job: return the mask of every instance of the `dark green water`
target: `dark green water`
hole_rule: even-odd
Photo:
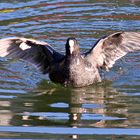
[[[67,139],[85,139],[108,140],[140,140],[140,57],[140,53],[136,53],[130,54],[118,61],[110,72],[102,72],[103,82],[99,84],[88,87],[73,89],[67,88],[51,83],[47,75],[43,75],[33,66],[23,61],[18,61],[0,58],[0,139],[7,138],[12,139],[16,138],[20,139],[24,138],[35,139],[62,140]],[[83,51],[89,49],[97,39],[105,35],[118,31],[140,31],[140,2],[132,0],[120,0],[116,1],[112,0],[71,0],[66,1],[62,0],[35,0],[0,0],[0,38],[12,36],[24,36],[46,41],[52,45],[58,51],[64,52],[64,45],[68,37],[73,36],[77,38]]]

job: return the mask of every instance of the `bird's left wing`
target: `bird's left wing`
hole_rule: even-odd
[[[140,32],[119,32],[112,34],[106,37],[99,39],[92,49],[88,52],[87,51],[85,58],[86,56],[87,60],[94,64],[96,67],[100,67],[106,69],[104,70],[109,70],[113,65],[116,61],[125,55],[130,52],[139,51],[140,49]]]

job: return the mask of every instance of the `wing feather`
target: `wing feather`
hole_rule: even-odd
[[[39,41],[31,39],[16,37],[9,37],[11,38],[0,39],[0,57],[5,57],[5,56],[16,59],[22,59],[26,61],[28,61],[36,65],[43,73],[47,73],[49,70],[49,66],[54,62],[60,61],[64,56],[54,50],[48,43],[41,41]]]
[[[125,55],[130,52],[139,51],[140,49],[140,32],[118,32],[113,34],[112,34],[106,37],[100,39],[94,46],[86,55],[89,61],[93,62],[97,67],[100,67],[105,69],[108,70],[113,66],[116,61]]]

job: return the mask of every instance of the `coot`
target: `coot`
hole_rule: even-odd
[[[101,82],[101,78],[99,72],[100,68],[108,70],[112,67],[116,60],[118,60],[129,52],[137,51],[140,50],[140,32],[118,32],[102,38],[98,40],[90,50],[85,53],[80,53],[79,44],[75,38],[68,38],[65,47],[66,52],[65,55],[58,52],[53,49],[48,43],[31,39],[19,37],[13,37],[2,39],[0,41],[0,57],[5,57],[5,56],[16,59],[22,59],[30,62],[36,65],[44,74],[48,73],[51,80],[56,83],[60,83],[64,85],[64,86],[81,87],[85,86],[90,85],[97,82]]]

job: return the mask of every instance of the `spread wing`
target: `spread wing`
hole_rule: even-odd
[[[48,43],[31,39],[16,37],[12,37],[10,38],[1,39],[0,42],[0,57],[4,57],[6,56],[10,58],[18,59],[22,59],[30,62],[36,65],[43,73],[47,73],[49,71],[49,67],[51,63],[56,62],[63,58],[64,56],[55,51]]]
[[[112,34],[97,41],[97,42],[92,49],[88,52],[86,54],[87,59],[92,63],[98,67],[103,68],[106,70],[108,70],[112,67],[115,62],[115,61],[119,59],[125,55],[130,52],[139,51],[140,49],[140,32],[119,32]]]

